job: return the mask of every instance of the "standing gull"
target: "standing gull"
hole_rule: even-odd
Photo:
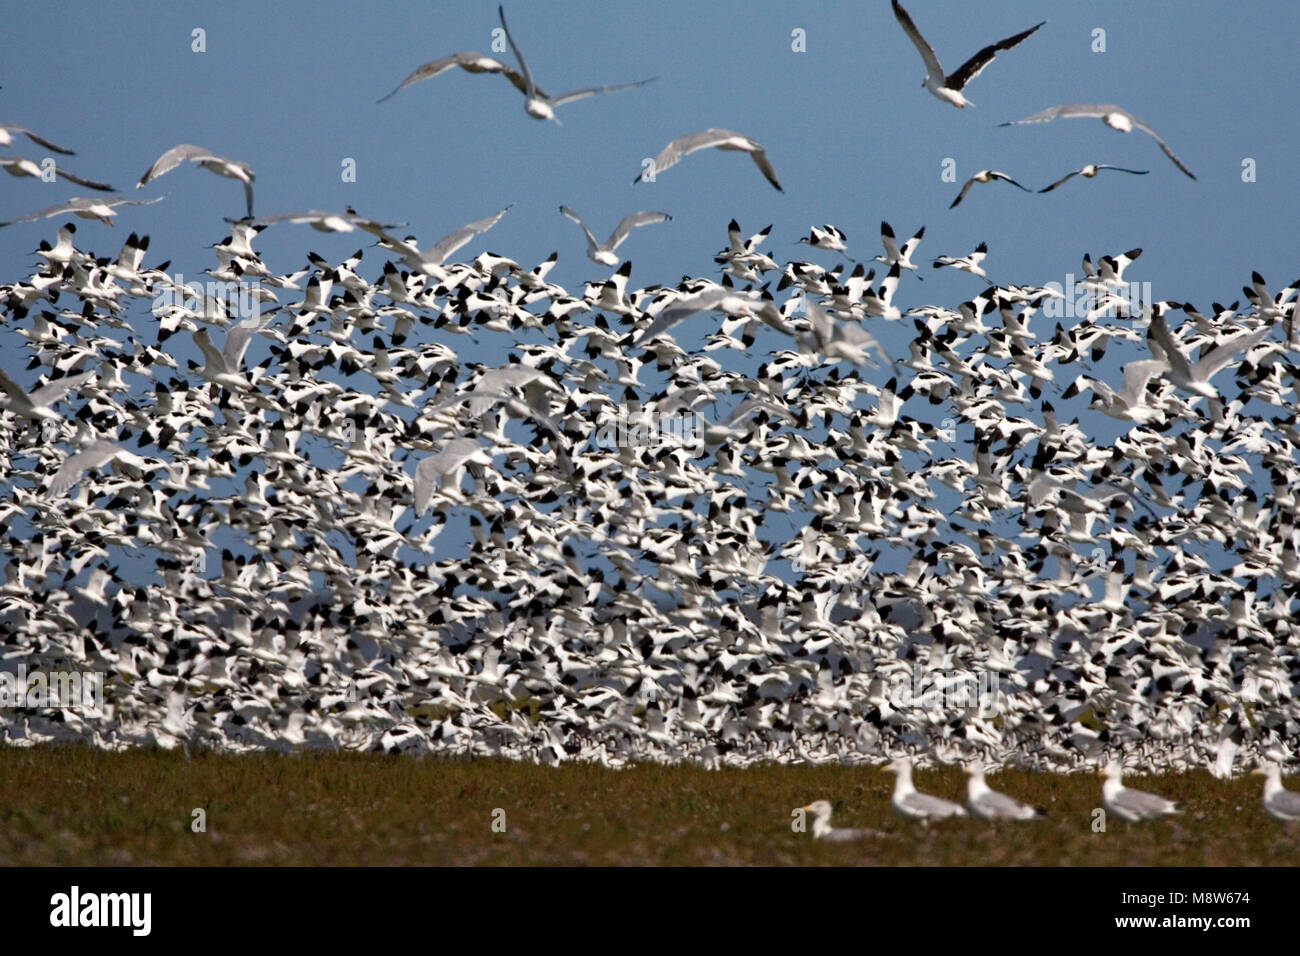
[[[924,821],[931,819],[943,819],[953,816],[967,816],[965,809],[956,803],[916,791],[912,781],[912,764],[909,758],[897,758],[886,768],[894,773],[896,778],[891,801],[894,810],[903,816]]]
[[[1027,38],[1043,25],[1044,21],[1020,33],[984,47],[952,73],[945,76],[943,69],[932,48],[920,33],[908,13],[897,0],[892,0],[893,11],[897,20],[923,59],[928,74],[921,84],[937,98],[958,108],[973,105],[961,92],[995,57],[998,52],[1009,50]]]
[[[998,125],[1003,126],[1048,122],[1058,117],[1080,117],[1101,118],[1106,125],[1126,134],[1136,127],[1152,137],[1171,161],[1190,178],[1196,181],[1196,177],[1190,170],[1169,148],[1156,132],[1146,123],[1122,108],[1113,104],[1064,104],[1049,108],[1018,121],[1010,121]]]
[[[1043,811],[990,788],[985,781],[985,768],[978,764],[968,767],[966,771],[969,776],[967,802],[972,814],[987,823],[1002,819],[1023,820],[1033,819],[1044,815]]]
[[[581,226],[587,240],[587,254],[590,259],[598,264],[615,267],[620,264],[620,257],[616,255],[614,250],[627,238],[633,228],[671,220],[671,216],[663,212],[643,211],[630,214],[623,218],[605,242],[599,244],[585,223],[573,210],[566,206],[559,206],[559,212]]]
[[[1263,805],[1267,813],[1275,819],[1286,822],[1300,822],[1300,793],[1285,789],[1281,781],[1281,769],[1279,765],[1272,763],[1254,770],[1252,774],[1266,776],[1263,798]]]
[[[831,826],[830,819],[833,811],[830,802],[825,800],[819,800],[798,809],[814,814],[812,833],[814,839],[830,842],[851,842],[871,836],[887,836],[877,831],[863,828],[845,828]]]
[[[1165,815],[1179,813],[1176,803],[1154,794],[1125,787],[1121,781],[1122,767],[1118,761],[1111,761],[1102,773],[1106,778],[1103,788],[1103,805],[1107,811],[1113,813],[1128,822],[1136,822]]]
[[[656,175],[676,164],[685,156],[697,151],[708,148],[748,152],[756,165],[771,184],[779,191],[783,189],[763,147],[750,137],[722,128],[711,128],[700,132],[683,135],[670,142],[651,163],[634,179],[634,183],[646,180],[652,181]]]
[[[255,177],[253,170],[246,164],[219,156],[204,148],[191,144],[181,144],[167,151],[159,157],[143,175],[137,185],[137,189],[142,188],[151,181],[169,172],[185,162],[193,162],[218,175],[238,180],[243,184],[248,218],[253,216],[253,184]]]

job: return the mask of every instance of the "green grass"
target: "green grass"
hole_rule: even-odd
[[[1010,772],[989,777],[991,785],[1049,810],[1045,820],[993,827],[970,819],[924,826],[894,816],[888,804],[893,777],[876,768],[774,766],[715,771],[686,767],[640,766],[619,772],[574,763],[553,769],[493,760],[463,761],[354,754],[218,755],[137,750],[113,754],[80,747],[0,748],[0,865],[452,864],[919,865],[1283,865],[1298,859],[1300,829],[1275,822],[1262,811],[1260,778],[1217,781],[1204,772],[1125,781],[1184,802],[1179,818],[1134,825],[1110,818],[1107,833],[1092,833],[1092,810],[1100,805],[1100,778]],[[791,809],[821,797],[835,801],[837,825],[878,828],[885,836],[845,845],[820,844],[790,830]],[[918,788],[952,798],[964,797],[964,777],[955,769],[917,771]],[[207,810],[207,833],[191,832],[191,810]],[[495,808],[505,810],[505,833],[491,830]]]

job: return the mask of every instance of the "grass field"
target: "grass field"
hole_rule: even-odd
[[[579,764],[550,768],[496,761],[437,760],[362,754],[254,755],[231,756],[138,750],[113,754],[80,747],[23,749],[0,747],[0,865],[496,864],[859,865],[1285,865],[1300,862],[1300,830],[1269,819],[1260,806],[1261,780],[1253,776],[1222,782],[1202,773],[1125,780],[1184,803],[1181,817],[1134,825],[1110,818],[1105,834],[1092,832],[1093,810],[1100,806],[1100,778],[1010,772],[989,777],[991,785],[1049,810],[1045,820],[993,826],[967,819],[925,827],[896,817],[888,806],[893,777],[878,768],[773,766],[722,771],[644,766],[617,772]],[[836,802],[836,825],[872,827],[883,836],[843,845],[815,843],[809,834],[791,832],[791,809],[821,797]],[[964,798],[964,775],[948,769],[917,771],[917,788],[954,799]],[[206,832],[191,831],[194,808],[206,810]]]

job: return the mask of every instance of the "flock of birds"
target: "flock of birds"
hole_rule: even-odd
[[[576,294],[547,280],[557,255],[533,267],[487,251],[461,263],[451,257],[506,216],[509,207],[429,245],[351,209],[254,216],[252,168],[194,145],[169,149],[140,177],[140,188],[188,162],[242,183],[245,201],[207,272],[225,291],[196,293],[147,259],[149,238],[131,232],[116,255],[98,256],[67,221],[30,275],[0,287],[5,330],[25,338],[26,371],[8,350],[0,377],[4,658],[33,670],[88,669],[107,674],[104,712],[21,708],[5,714],[8,743],[77,739],[112,748],[144,744],[229,749],[336,747],[503,756],[540,761],[895,762],[895,809],[924,819],[966,812],[913,789],[911,758],[973,766],[968,805],[976,817],[1030,819],[1034,810],[987,787],[984,763],[1069,771],[1112,763],[1105,804],[1127,820],[1173,809],[1120,783],[1118,759],[1145,769],[1235,768],[1290,759],[1300,725],[1293,689],[1300,674],[1296,348],[1292,333],[1298,282],[1274,293],[1257,272],[1232,305],[1140,300],[1126,274],[1142,250],[1082,259],[1088,314],[1053,323],[1059,288],[992,283],[984,268],[988,247],[932,261],[978,278],[978,293],[955,307],[906,303],[924,228],[904,243],[882,222],[880,256],[853,261],[843,231],[827,223],[799,241],[843,262],[779,261],[734,220],[716,260],[722,275],[636,289],[617,250],[633,229],[669,220],[665,212],[632,213],[601,243],[574,210],[592,261],[615,271]],[[314,254],[285,273],[253,248],[262,230],[293,225],[371,235],[384,261],[366,278],[367,249],[334,263]],[[505,76],[540,120],[572,100],[640,87],[649,80],[550,96],[539,88],[499,12],[519,69],[470,51],[419,66],[389,96],[453,68]],[[901,5],[893,12],[926,63],[925,88],[952,106],[989,62],[1043,25],[988,46],[948,76]],[[750,137],[714,128],[674,140],[637,179],[650,178],[705,147],[745,151],[775,188],[782,188],[764,149]],[[979,709],[897,693],[918,678],[945,692],[990,676],[995,694]],[[1182,172],[1192,175],[1146,124],[1116,106],[1069,105],[1024,120],[1087,116],[1150,133]],[[161,199],[74,199],[3,225],[66,214],[110,223],[117,207]],[[1092,438],[1066,410],[1084,395],[1121,430],[1110,444]],[[634,441],[601,439],[628,420],[689,419],[690,434],[643,430]],[[912,334],[905,358],[882,349],[877,331],[889,325]],[[1108,349],[1133,353],[1118,383],[1098,368]],[[21,127],[4,125],[0,146],[19,136],[65,156],[70,152]],[[1297,808],[1273,773],[1267,797],[1291,820]],[[495,368],[471,359],[488,339],[510,357]],[[707,336],[689,351],[670,334],[684,325]],[[831,836],[829,804],[819,803],[814,833]],[[202,364],[178,358],[172,338],[201,352]],[[128,321],[128,308],[146,302],[155,322]],[[33,172],[17,157],[2,164],[17,176]]]

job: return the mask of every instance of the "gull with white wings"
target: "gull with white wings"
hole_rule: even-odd
[[[895,774],[895,783],[891,800],[891,804],[895,811],[903,816],[924,821],[932,819],[943,819],[954,816],[967,816],[966,810],[960,805],[947,800],[919,792],[914,788],[912,778],[912,764],[909,758],[898,758],[891,762],[887,769]]]
[[[1178,813],[1176,803],[1154,794],[1126,787],[1122,783],[1122,765],[1117,761],[1111,761],[1102,773],[1106,778],[1103,787],[1103,805],[1107,811],[1130,823]]]
[[[1126,110],[1114,104],[1063,104],[1046,109],[1021,120],[1005,122],[998,125],[1005,126],[1048,122],[1058,117],[1069,118],[1073,117],[1100,118],[1107,126],[1127,134],[1135,127],[1150,135],[1169,159],[1190,178],[1196,181],[1196,177],[1190,170],[1170,149],[1163,140],[1149,125]]]
[[[683,135],[671,141],[642,171],[632,182],[653,181],[658,174],[678,163],[684,157],[694,152],[709,148],[747,152],[768,181],[779,191],[783,189],[763,147],[750,137],[723,128],[711,128],[700,132]]]
[[[142,188],[151,181],[175,169],[183,163],[195,163],[218,175],[240,181],[243,185],[246,201],[247,217],[253,217],[253,183],[256,175],[247,164],[221,157],[202,147],[191,144],[180,144],[162,154],[141,177],[136,188]]]
[[[635,212],[624,217],[604,243],[598,243],[591,231],[577,213],[566,206],[560,206],[558,211],[581,227],[587,240],[587,256],[595,263],[612,267],[618,266],[622,260],[615,253],[616,248],[625,241],[633,228],[671,220],[671,216],[665,213],[652,211]]]
[[[412,239],[399,240],[382,231],[380,245],[398,253],[411,269],[433,275],[445,262],[447,257],[465,245],[476,236],[491,229],[514,204],[510,204],[491,216],[465,226],[444,237],[425,250],[420,250]]]
[[[125,205],[149,205],[162,201],[165,196],[145,200],[75,197],[57,205],[51,206],[12,220],[0,221],[0,227],[39,220],[67,213],[71,213],[81,218],[98,220],[108,225],[113,226],[114,208]]]
[[[71,391],[94,376],[94,372],[86,372],[53,380],[28,392],[11,379],[0,369],[0,389],[8,395],[8,402],[0,406],[0,410],[7,410],[19,416],[34,420],[60,421],[64,418],[51,407]]]

